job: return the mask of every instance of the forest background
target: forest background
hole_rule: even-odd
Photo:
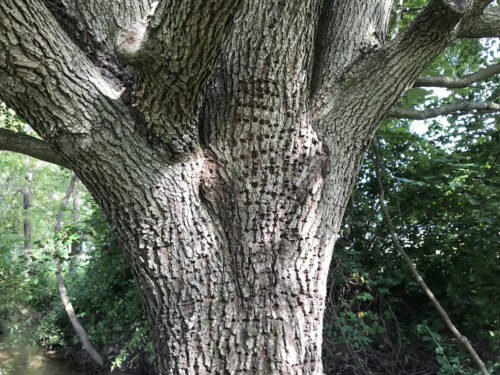
[[[380,154],[381,174],[386,203],[400,241],[431,289],[459,328],[475,346],[491,373],[498,373],[500,366],[500,125],[500,115],[489,111],[456,112],[424,121],[405,119],[386,119],[381,125],[375,139]],[[59,259],[70,298],[80,320],[97,350],[107,358],[107,365],[112,368],[134,368],[137,373],[150,373],[152,357],[144,315],[135,283],[119,249],[98,208],[83,186],[77,182],[62,218],[62,229],[58,233],[54,230],[60,208],[71,178],[70,171],[23,155],[2,151],[0,155],[0,320],[9,330],[14,344],[16,335],[27,338],[22,332],[29,331],[31,340],[48,348],[55,348],[83,357],[78,337],[69,322],[57,289],[55,260]],[[371,150],[366,158],[347,209],[340,240],[336,246],[328,288],[327,311],[324,322],[324,343],[323,352],[325,372],[331,374],[473,374],[478,372],[460,343],[454,339],[412,276],[390,237],[387,223],[380,209],[375,154]],[[500,79],[497,74],[465,88],[446,89],[412,88],[399,105],[412,110],[406,117],[425,118],[435,108],[472,101],[500,103]],[[455,42],[423,74],[427,76],[463,77],[486,68],[500,66],[498,40],[463,39]],[[36,135],[13,111],[0,105],[0,128]],[[402,28],[418,12],[421,1],[411,1],[403,14]],[[30,260],[24,255],[27,244],[30,248]]]

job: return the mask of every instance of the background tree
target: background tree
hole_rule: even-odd
[[[345,207],[363,157],[378,124],[387,115],[410,116],[392,106],[442,50],[458,37],[498,36],[497,7],[482,13],[490,0],[431,0],[411,23],[391,41],[386,43],[392,2],[338,1],[164,1],[128,0],[112,7],[107,2],[96,0],[85,6],[77,2],[7,0],[0,4],[0,86],[2,99],[26,119],[48,144],[2,130],[4,149],[24,152],[71,167],[88,188],[111,224],[136,277],[151,326],[158,374],[249,373],[317,374],[322,372],[320,348],[328,266]],[[432,114],[461,110],[498,110],[498,104],[492,102],[445,108]]]
[[[28,269],[24,256],[23,201],[20,193],[15,194],[24,183],[25,157],[19,154],[0,152],[0,184],[2,188],[0,198],[0,290],[0,334],[5,333],[0,344],[0,368],[4,374],[9,374],[9,352],[3,352],[4,346],[16,346],[40,344],[49,349],[56,349],[67,354],[69,358],[83,358],[82,344],[70,322],[58,292],[57,278],[64,279],[65,285],[60,285],[71,298],[78,311],[78,319],[87,329],[89,338],[98,345],[99,351],[107,353],[107,366],[114,364],[147,371],[150,367],[151,348],[146,336],[145,320],[140,304],[136,286],[111,234],[99,211],[85,190],[78,195],[78,201],[72,205],[78,207],[79,217],[75,223],[75,209],[61,209],[60,204],[70,177],[68,171],[42,162],[31,160],[34,173],[30,188],[32,193],[30,219],[32,227],[32,263],[28,277],[24,278],[22,273]],[[73,256],[74,242],[83,248],[78,257]],[[58,225],[59,234],[54,238],[54,223],[57,217],[60,221]],[[14,119],[10,113],[4,120],[4,126]],[[54,263],[54,248],[58,254],[58,265]],[[23,130],[22,123],[15,121]]]

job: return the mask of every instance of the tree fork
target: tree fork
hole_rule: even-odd
[[[91,52],[80,50],[40,0],[5,0],[0,5],[0,85],[2,98],[22,115],[79,176],[103,210],[133,270],[147,312],[159,375],[182,374],[321,374],[322,323],[328,266],[351,188],[375,128],[391,106],[434,58],[455,38],[461,21],[477,15],[489,2],[482,0],[470,1],[466,10],[463,1],[432,0],[415,21],[392,41],[385,43],[392,0],[383,0],[378,8],[360,0],[345,2],[312,0],[190,1],[163,0],[148,17],[152,1],[128,0],[132,14],[119,11],[114,22],[102,0],[90,1],[103,15],[88,18],[88,8],[77,22],[94,26],[92,40],[108,41],[92,44]],[[117,39],[118,28],[139,22],[143,37],[138,49],[118,64],[109,42]]]

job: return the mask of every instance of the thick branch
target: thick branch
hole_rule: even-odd
[[[150,9],[150,5],[153,0],[122,0],[118,1],[100,0],[43,0],[44,3],[69,37],[94,63],[100,67],[104,74],[117,78],[120,74],[121,69],[114,53],[113,41],[117,31],[124,26],[131,24],[144,17]]]
[[[71,42],[41,0],[1,0],[0,5],[0,97],[10,107],[16,110],[41,136],[67,155],[85,151],[89,145],[89,139],[92,129],[99,126],[103,107],[117,117],[117,105],[111,106],[121,93],[115,89],[102,76],[97,68],[88,60],[80,49]]]
[[[243,0],[164,0],[159,2],[148,17],[134,24],[122,29],[115,39],[115,51],[122,61],[135,67],[140,75],[135,92],[135,99],[138,104],[138,110],[143,114],[148,132],[164,142],[174,154],[185,154],[196,150],[198,139],[197,120],[202,98],[202,89],[214,67],[216,57],[233,24],[234,17]]]
[[[344,75],[343,87],[337,93],[333,92],[333,101],[326,95],[313,103],[313,111],[318,110],[313,114],[327,125],[331,124],[328,113],[351,112],[359,116],[356,120],[354,134],[361,138],[370,138],[379,123],[391,107],[407,89],[411,86],[418,76],[456,37],[456,27],[464,17],[471,17],[485,7],[489,0],[481,0],[471,1],[468,6],[466,0],[432,0],[426,8],[393,40],[383,47],[354,62],[350,71]]]
[[[166,89],[174,93],[177,101],[185,97],[195,97],[211,70],[217,53],[231,26],[235,15],[243,1],[225,0],[221,1],[191,0],[164,0],[155,5],[147,18],[123,29],[117,36],[115,42],[115,49],[120,58],[139,69],[143,76],[153,76],[155,81],[154,86],[158,86],[158,75],[161,74],[163,83]]]
[[[69,166],[63,157],[58,152],[53,150],[46,142],[31,136],[6,129],[0,129],[0,150],[10,151],[27,155],[35,158],[41,160],[64,167],[69,169]]]
[[[385,204],[384,195],[384,191],[381,174],[380,159],[376,137],[374,138],[373,145],[375,156],[375,165],[377,181],[379,192],[379,202],[391,236],[393,243],[409,267],[412,274],[433,305],[436,309],[445,323],[456,339],[461,342],[469,353],[480,370],[482,375],[489,375],[483,362],[466,337],[461,334],[455,326],[446,312],[425,282],[401,244],[397,236],[391,219]]]
[[[360,0],[343,1],[325,0],[320,13],[315,49],[316,53],[313,71],[312,84],[313,92],[328,90],[343,71],[355,57],[367,51],[380,46],[384,43],[388,30],[389,19],[393,2],[392,0],[386,0],[375,2]],[[357,30],[365,31],[361,33]]]
[[[387,113],[387,117],[413,119],[418,120],[422,120],[444,115],[449,115],[455,113],[465,113],[474,111],[485,112],[496,112],[500,111],[500,104],[492,102],[459,102],[461,103],[446,104],[439,107],[429,109],[421,110],[410,108],[406,108],[395,106]]]
[[[478,18],[462,25],[461,26],[458,33],[458,37],[465,38],[499,37],[500,37],[500,7],[493,7],[485,9],[484,13]]]
[[[487,79],[495,75],[500,73],[500,63],[498,63],[487,67],[476,72],[471,74],[466,75],[460,78],[456,78],[444,76],[436,77],[429,76],[417,78],[413,86],[414,87],[433,87],[456,88],[464,88],[469,86],[479,81]]]

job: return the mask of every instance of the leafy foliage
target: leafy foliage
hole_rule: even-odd
[[[63,265],[63,272],[70,298],[82,325],[86,328],[93,343],[116,366],[151,368],[151,347],[137,289],[129,268],[98,208],[85,190],[80,195],[78,213],[68,208],[63,215],[63,228],[55,237],[54,226],[59,208],[69,180],[69,172],[61,168],[31,159],[29,165],[32,181],[30,185],[31,205],[29,213],[23,212],[23,202],[20,190],[26,183],[24,178],[26,170],[25,156],[0,151],[0,227],[2,231],[0,242],[0,324],[11,331],[10,341],[14,343],[21,337],[48,347],[77,352],[81,350],[78,338],[70,324],[59,297],[55,275],[54,257],[57,252]],[[29,267],[28,277],[23,276],[27,267],[23,252],[23,218],[27,215],[32,225],[32,263]],[[22,132],[31,131],[12,111],[1,105],[0,110],[0,124],[7,128]]]
[[[475,114],[455,115],[424,122],[385,120],[378,133],[383,162],[386,202],[401,242],[428,284],[461,331],[467,335],[487,362],[491,373],[498,371],[500,364],[500,251],[499,242],[500,182],[499,169],[500,149],[499,116]],[[388,374],[412,373],[473,374],[478,373],[460,345],[452,339],[443,322],[411,275],[393,245],[379,207],[373,154],[366,159],[345,215],[342,234],[337,246],[330,274],[329,297],[325,319],[325,357],[332,371],[363,374],[372,372]],[[493,53],[497,40],[458,40],[441,54],[422,75],[462,77],[499,61],[498,54]],[[444,90],[410,89],[400,104],[420,109],[465,101],[500,101],[499,76],[495,76],[463,89]],[[404,1],[404,6],[412,10],[403,14],[401,28],[405,27],[427,2],[422,0]],[[361,328],[357,320],[369,316],[363,323],[373,329]],[[346,359],[333,352],[348,354]]]
[[[402,242],[419,270],[423,272],[425,280],[460,328],[480,349],[493,367],[500,362],[500,285],[499,210],[500,179],[497,161],[500,153],[499,131],[492,124],[477,116],[468,118],[463,117],[447,124],[432,122],[426,134],[418,135],[412,132],[408,122],[388,121],[381,126],[379,133],[388,207]],[[413,346],[416,338],[423,344],[422,349],[434,352],[441,374],[474,373],[467,356],[459,345],[452,340],[439,316],[410,275],[392,243],[378,205],[378,193],[372,155],[369,155],[361,172],[351,204],[347,211],[343,232],[334,261],[336,277],[331,277],[330,289],[334,300],[340,298],[352,317],[362,311],[371,330],[361,329],[357,320],[337,319],[333,336],[339,337],[355,330],[358,337],[346,340],[353,349],[363,347]],[[360,338],[364,331],[375,334],[370,340]]]

